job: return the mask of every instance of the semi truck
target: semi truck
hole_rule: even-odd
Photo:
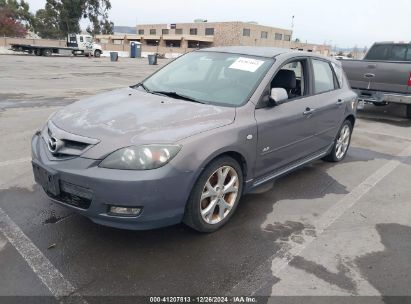
[[[377,106],[383,106],[392,103],[401,104],[406,107],[406,116],[411,119],[411,42],[380,42],[373,45],[365,56],[363,60],[342,60],[342,66],[348,78],[352,88],[358,95],[360,102],[372,103]]]
[[[54,54],[60,54],[63,50],[65,54],[67,51],[72,53],[75,56],[81,55],[88,56],[100,57],[103,52],[101,45],[94,43],[93,37],[89,35],[75,34],[68,34],[66,43],[66,47],[58,46],[32,45],[26,44],[11,44],[11,50],[18,52],[23,52],[40,56],[50,56]]]

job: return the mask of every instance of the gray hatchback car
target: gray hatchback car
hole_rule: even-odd
[[[317,159],[323,159],[334,162],[342,161],[347,153],[355,121],[357,96],[350,88],[339,62],[313,54],[281,49],[249,47],[225,47],[200,50],[181,56],[135,86],[106,93],[71,104],[53,115],[42,130],[36,133],[32,141],[32,162],[35,179],[51,199],[89,218],[96,223],[119,228],[140,230],[156,228],[183,222],[200,232],[212,232],[223,226],[232,217],[242,195],[263,184]]]

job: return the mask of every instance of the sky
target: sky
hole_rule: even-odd
[[[206,19],[210,22],[217,21],[254,21],[264,25],[290,29],[292,22],[292,16],[295,16],[293,38],[299,38],[301,41],[322,44],[326,43],[341,48],[352,47],[356,46],[360,48],[371,45],[375,41],[411,41],[411,0],[327,0],[232,0],[157,0],[153,1],[135,0],[111,0],[112,8],[109,13],[110,18],[117,26],[134,26],[139,23],[176,23],[191,22],[197,18]],[[32,11],[44,7],[45,0],[28,0]]]

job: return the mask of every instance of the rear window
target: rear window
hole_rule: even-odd
[[[398,61],[411,61],[411,44],[379,44],[373,46],[370,50],[365,59],[368,60],[375,60]]]
[[[317,60],[312,60],[312,62],[314,73],[314,77],[315,93],[317,94],[330,91],[335,89],[334,78],[334,76],[330,65],[328,62]]]

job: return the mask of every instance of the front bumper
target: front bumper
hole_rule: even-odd
[[[176,224],[182,221],[186,202],[190,193],[194,176],[194,172],[183,172],[175,168],[170,164],[156,170],[142,171],[130,171],[106,169],[98,167],[100,161],[78,157],[64,160],[53,160],[42,137],[36,133],[32,140],[32,160],[34,167],[41,167],[55,174],[56,183],[61,191],[58,195],[47,193],[51,199],[68,208],[89,218],[94,222],[107,226],[132,230],[147,230]],[[109,206],[142,207],[142,211],[137,217],[121,216],[114,216],[109,213]]]
[[[358,96],[359,100],[362,100],[366,102],[379,103],[390,103],[407,104],[411,104],[411,95],[409,94],[399,94],[387,92],[375,91],[371,90],[353,89]]]

